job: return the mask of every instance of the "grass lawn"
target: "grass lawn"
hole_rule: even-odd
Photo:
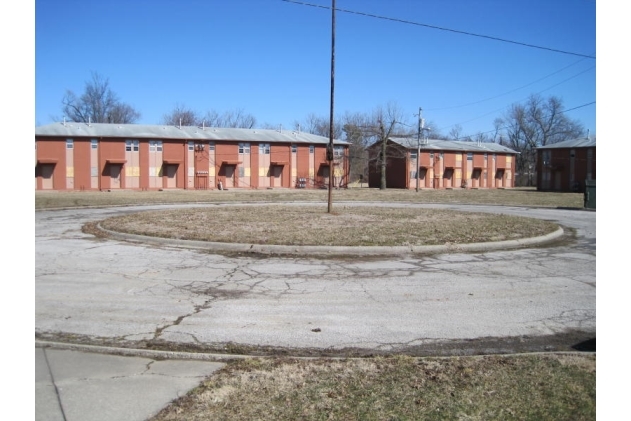
[[[341,360],[250,359],[231,364],[158,414],[152,421],[190,420],[448,420],[504,421],[509,420],[565,420],[569,421],[596,420],[596,392],[595,355],[567,355],[538,355],[430,358],[396,357]]]

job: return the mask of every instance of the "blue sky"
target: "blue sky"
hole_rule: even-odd
[[[109,79],[112,91],[143,114],[138,123],[157,124],[177,103],[198,111],[242,109],[256,117],[258,123],[290,128],[311,113],[328,118],[330,101],[331,51],[331,10],[280,0],[114,0],[107,2],[67,0],[35,0],[35,125],[47,124],[62,117],[61,100],[67,88],[80,94],[94,71]],[[463,136],[492,131],[494,118],[501,117],[512,103],[522,102],[533,93],[561,98],[567,111],[568,116],[581,122],[592,134],[596,133],[596,59],[579,56],[596,56],[596,0],[417,0],[336,0],[336,8],[392,19],[385,19],[340,11],[336,12],[335,69],[335,115],[347,112],[370,112],[375,108],[394,101],[414,125],[419,106],[426,120],[444,135],[460,124]],[[454,30],[548,48],[536,48],[459,33]],[[308,3],[330,7],[331,0],[304,0]]]

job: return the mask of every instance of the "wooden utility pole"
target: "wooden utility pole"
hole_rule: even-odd
[[[334,164],[334,152],[333,148],[334,126],[334,85],[335,63],[335,6],[336,8],[335,0],[332,0],[332,31],[331,64],[331,82],[330,105],[330,122],[329,143],[327,149],[327,159],[329,163],[329,170],[328,213],[332,213],[332,192],[333,186]]]

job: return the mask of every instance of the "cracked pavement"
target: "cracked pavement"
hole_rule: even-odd
[[[573,233],[550,245],[516,249],[357,258],[291,256],[221,255],[206,251],[98,238],[80,231],[83,224],[123,213],[172,207],[176,205],[36,211],[35,265],[36,339],[136,347],[175,347],[212,350],[290,350],[294,354],[338,353],[342,355],[388,352],[429,353],[463,353],[563,349],[596,336],[596,212],[576,210],[466,205],[393,205],[410,206],[518,215],[555,221]]]

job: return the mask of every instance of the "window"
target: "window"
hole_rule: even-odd
[[[291,146],[291,151],[292,153],[296,153],[297,151],[297,145],[293,144]]]
[[[550,150],[544,150],[542,153],[543,166],[544,165],[548,165],[550,162]]]
[[[473,159],[473,154],[472,152],[468,152],[467,155],[467,159],[468,161],[472,161]]]
[[[188,151],[193,151],[194,149],[194,143],[193,141],[189,141],[188,144]]]
[[[210,142],[209,145],[209,151],[214,151],[215,149],[215,144],[212,142]]]
[[[250,144],[248,143],[239,143],[238,148],[238,153],[241,154],[250,154]]]
[[[69,149],[73,149],[73,139],[66,139],[66,148]]]
[[[344,147],[342,146],[334,146],[334,157],[339,158],[343,157],[344,153]]]
[[[125,150],[129,152],[129,151],[133,151],[136,152],[139,150],[139,141],[137,140],[126,140],[126,145]]]
[[[444,153],[442,152],[440,152],[440,159],[443,159],[444,155]]]
[[[432,151],[430,154],[430,159],[434,159],[434,154]]]
[[[97,149],[98,147],[98,140],[96,139],[91,139],[91,149]]]
[[[410,159],[416,159],[417,157],[417,151],[411,151],[410,154]]]
[[[573,158],[575,157],[575,150],[572,149],[570,152],[570,157]]]
[[[314,145],[310,145],[309,148],[309,153],[312,154],[313,154],[315,149]]]
[[[270,154],[270,144],[259,144],[259,153],[263,155],[264,154]]]
[[[149,143],[149,151],[151,152],[162,151],[162,141],[156,140],[150,140]]]

